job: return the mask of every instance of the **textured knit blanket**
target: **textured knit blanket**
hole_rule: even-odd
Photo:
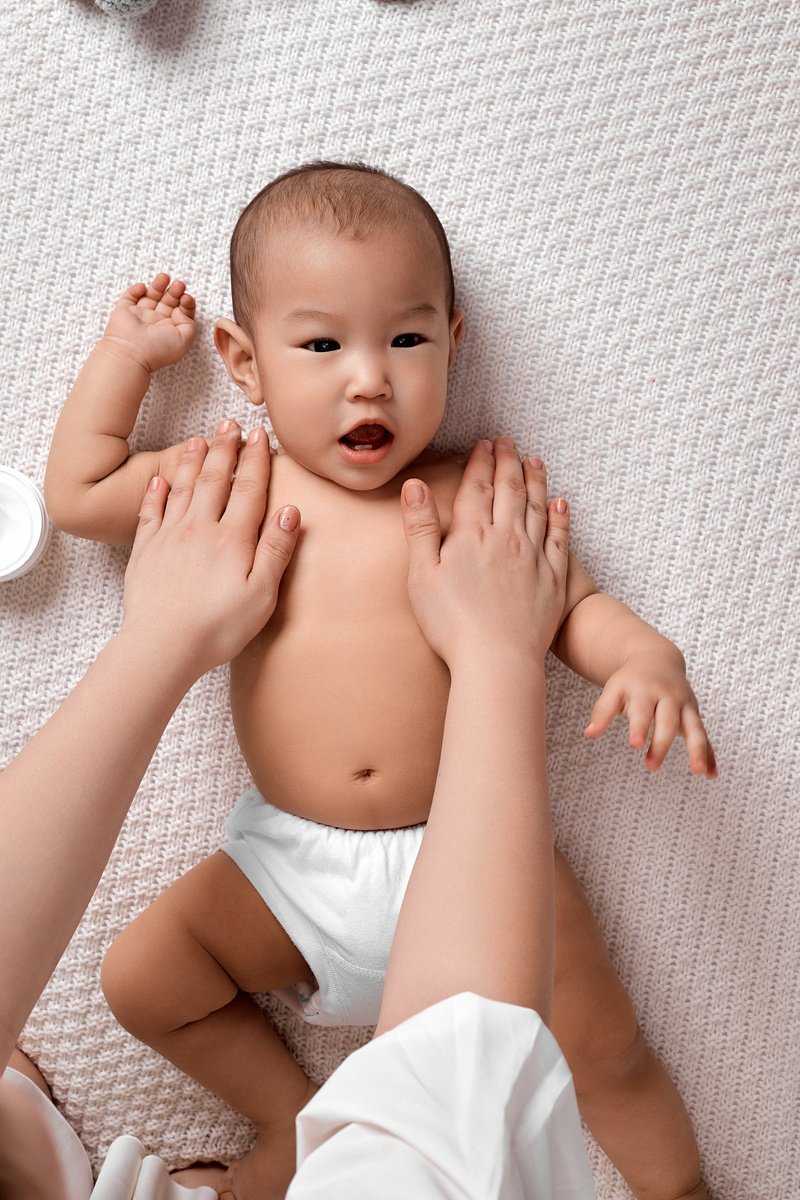
[[[601,587],[622,599],[681,646],[721,764],[718,783],[692,778],[681,743],[654,777],[630,748],[622,719],[596,744],[581,735],[599,690],[552,662],[549,679],[549,738],[556,837],[584,885],[647,1036],[680,1087],[698,1135],[705,1175],[716,1200],[796,1200],[800,1195],[800,1037],[798,903],[800,676],[797,641],[800,331],[800,2],[777,0],[162,0],[145,15],[118,20],[87,0],[0,0],[3,200],[0,228],[3,351],[0,461],[42,481],[52,430],[69,387],[122,289],[162,268],[185,279],[199,306],[199,338],[186,360],[156,376],[131,442],[152,449],[210,429],[224,416],[258,420],[225,376],[210,339],[214,318],[230,314],[226,244],[241,206],[276,173],[313,157],[359,158],[395,171],[432,201],[449,233],[466,328],[437,445],[455,450],[502,432],[547,461],[552,489],[571,498],[574,549]],[[95,898],[22,1037],[97,1164],[115,1135],[131,1132],[172,1165],[242,1154],[253,1136],[249,1125],[115,1025],[99,989],[99,967],[108,944],[164,887],[219,845],[225,814],[251,781],[234,741],[222,668],[195,685],[175,716],[141,787]],[[8,762],[53,711],[119,624],[126,551],[55,534],[46,557],[30,575],[0,586],[0,762]],[[298,1026],[274,1001],[283,1033],[313,1078],[320,1080],[369,1033]],[[589,1146],[601,1198],[629,1195],[598,1148]]]

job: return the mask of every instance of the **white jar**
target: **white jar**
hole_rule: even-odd
[[[12,580],[28,572],[39,562],[47,547],[51,529],[43,498],[39,490],[32,481],[15,469],[0,465],[0,582]]]

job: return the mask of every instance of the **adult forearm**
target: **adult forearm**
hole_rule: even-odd
[[[670,641],[618,600],[602,593],[593,593],[582,600],[570,613],[562,626],[553,648],[558,658],[579,675],[600,686],[604,686],[608,680],[633,653],[652,652],[675,658],[684,669],[685,665],[681,651]]]
[[[439,773],[427,828],[401,910],[386,982],[380,1028],[382,1032],[433,1003],[464,990],[534,1008],[548,1020],[553,978],[553,851],[544,731],[544,668],[520,662],[518,655],[488,660],[475,656],[453,669]]]
[[[0,1063],[6,1062],[19,1032],[70,939],[98,883],[131,802],[168,721],[196,677],[189,664],[155,639],[149,644],[121,632],[110,642],[69,697],[0,777],[0,843],[6,850],[0,881],[0,959],[5,979],[14,983],[0,989]]]

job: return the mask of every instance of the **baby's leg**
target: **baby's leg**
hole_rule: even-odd
[[[572,1071],[581,1115],[595,1138],[627,1182],[638,1200],[674,1200],[678,1197],[705,1200],[708,1194],[700,1181],[699,1152],[687,1112],[672,1081],[645,1041],[629,998],[612,965],[605,943],[580,885],[562,854],[555,852],[556,941],[555,984],[551,1027]]]
[[[306,961],[250,883],[228,855],[220,851],[199,864],[169,888],[115,940],[103,964],[102,985],[110,1007],[123,1026],[253,1122],[258,1132],[257,1144],[218,1186],[221,1195],[233,1195],[239,1200],[271,1200],[284,1197],[295,1166],[294,1118],[316,1090],[247,992],[261,992],[298,983],[311,975]]]

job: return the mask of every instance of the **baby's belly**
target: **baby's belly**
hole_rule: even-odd
[[[325,824],[354,829],[388,829],[426,821],[437,776],[449,683],[447,668],[426,644],[415,624],[405,632],[355,629],[344,626],[326,630],[324,639],[290,635],[270,636],[269,626],[231,666],[231,704],[238,741],[256,786],[271,803],[298,816]]]

